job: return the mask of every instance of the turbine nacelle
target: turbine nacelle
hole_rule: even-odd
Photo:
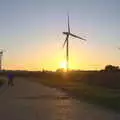
[[[63,34],[69,36],[69,35],[75,38],[77,38],[85,41],[87,40],[81,37],[76,35],[69,32],[63,32]]]
[[[0,51],[0,56],[4,55],[3,54],[3,51]]]
[[[68,32],[63,32],[63,34],[67,35],[71,34]]]
[[[5,51],[4,49],[0,49],[0,56],[2,56]]]

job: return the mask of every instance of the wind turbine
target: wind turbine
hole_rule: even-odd
[[[118,49],[120,50],[120,46]]]
[[[64,35],[66,35],[66,38],[64,42],[63,47],[66,45],[66,59],[67,65],[66,63],[67,72],[69,69],[69,36],[71,36],[85,41],[87,40],[83,38],[71,33],[69,19],[69,13],[67,16],[68,21],[67,19],[68,24],[67,28],[68,26],[68,32],[63,32]]]
[[[1,49],[0,50],[0,70],[2,70],[2,60],[3,52],[5,52],[5,50]]]

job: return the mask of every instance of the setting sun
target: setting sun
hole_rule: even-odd
[[[61,62],[60,67],[65,69],[65,71],[67,67],[67,63],[68,62],[65,61]]]

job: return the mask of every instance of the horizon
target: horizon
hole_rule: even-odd
[[[3,69],[0,71],[22,71],[35,72],[41,72],[45,71],[52,72],[57,72],[58,70],[62,70],[63,72],[67,72],[66,69],[67,68],[63,68],[61,67],[54,70],[52,70],[44,69],[44,68],[39,70],[35,70],[23,69]],[[108,64],[107,66],[106,64],[103,68],[99,69],[69,69],[69,71],[98,71],[105,70],[105,67],[111,65],[109,66],[118,67],[119,70],[120,68],[120,66],[119,66]]]
[[[119,67],[120,50],[116,48],[120,47],[120,43],[119,41],[120,37],[119,33],[120,25],[119,20],[120,22],[120,13],[119,15],[120,7],[120,1],[114,0],[90,0],[92,1],[86,0],[63,0],[59,1],[51,0],[40,1],[36,0],[6,0],[0,2],[0,17],[1,15],[0,24],[1,27],[0,32],[0,42],[1,44],[0,49],[5,49],[6,51],[3,56],[3,69],[20,70],[32,70],[36,71],[44,69],[46,70],[50,70],[54,71],[59,68],[64,67],[63,63],[66,61],[65,54],[65,47],[63,50],[62,45],[66,36],[61,33],[67,31],[67,13],[69,10],[71,32],[77,35],[85,38],[88,42],[81,41],[78,39],[70,37],[70,69],[91,70],[99,70],[103,69],[107,65],[111,64]]]

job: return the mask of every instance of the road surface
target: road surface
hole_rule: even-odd
[[[16,79],[15,80],[15,86],[13,87],[8,87],[7,84],[3,85],[0,90],[0,120],[120,120],[120,114],[116,113],[112,111],[106,110],[102,108],[96,107],[92,105],[78,101],[69,97],[63,92],[59,91],[54,88],[49,88],[40,84],[32,82],[28,81],[30,80],[24,80],[29,78],[18,78]]]

